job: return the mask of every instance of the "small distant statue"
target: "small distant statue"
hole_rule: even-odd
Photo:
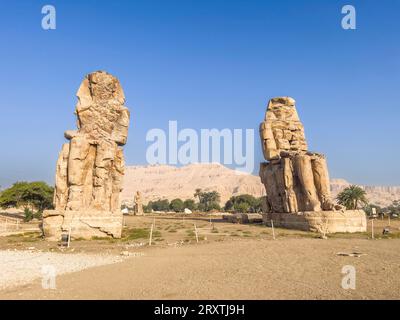
[[[140,192],[141,191],[137,191],[134,198],[134,215],[143,215],[143,209],[142,196]]]

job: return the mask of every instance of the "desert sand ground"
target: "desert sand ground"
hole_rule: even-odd
[[[243,225],[227,223],[214,217],[210,225],[209,217],[183,217],[171,215],[162,217],[127,217],[123,240],[98,239],[91,241],[73,241],[70,249],[61,249],[57,243],[50,243],[31,233],[16,236],[0,237],[0,249],[6,252],[28,252],[51,253],[77,259],[79,255],[102,255],[123,257],[122,262],[100,265],[76,272],[60,274],[56,277],[56,289],[42,289],[42,278],[31,279],[23,285],[11,283],[0,291],[0,299],[400,299],[400,254],[399,221],[391,221],[392,234],[381,236],[382,228],[387,225],[387,221],[375,220],[375,240],[370,239],[370,232],[354,235],[339,234],[330,236],[327,240],[318,238],[318,234],[280,229],[276,229],[276,240],[273,241],[271,229],[261,225]],[[344,290],[341,285],[344,276],[341,272],[344,265],[353,265],[356,271],[356,290]],[[149,228],[154,219],[156,224],[152,246],[148,246]],[[365,254],[358,257],[336,255],[340,252],[350,253],[357,251]],[[197,243],[193,225],[199,228],[199,243]]]

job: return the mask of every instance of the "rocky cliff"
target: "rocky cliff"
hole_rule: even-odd
[[[129,203],[133,205],[134,194],[138,191],[142,192],[144,205],[150,200],[179,198],[184,199],[192,198],[196,188],[200,188],[206,191],[210,191],[217,190],[221,195],[221,204],[224,204],[232,195],[249,194],[259,197],[265,194],[264,188],[258,176],[246,174],[238,174],[234,171],[220,164],[193,164],[182,167],[177,167],[164,165],[150,166],[127,166],[125,171],[124,186],[122,193],[122,199],[123,203]],[[382,206],[388,205],[394,200],[400,199],[400,186],[363,186],[367,192],[368,197],[372,203],[380,204]],[[332,197],[336,197],[338,193],[351,183],[341,179],[331,179],[331,185]]]

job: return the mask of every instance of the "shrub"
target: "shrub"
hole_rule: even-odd
[[[34,214],[33,211],[28,208],[25,208],[24,211],[24,222],[28,222],[32,220],[34,218]]]
[[[245,194],[237,196],[232,196],[226,203],[224,209],[227,211],[235,211],[243,213],[248,212],[259,212],[262,210],[261,207],[262,198],[256,198],[253,196],[248,194]]]
[[[220,198],[220,194],[216,191],[206,192],[202,192],[201,189],[196,189],[194,196],[199,198],[199,202],[198,209],[201,211],[205,211],[207,212],[213,210],[220,210],[220,204],[219,206]]]
[[[169,206],[172,211],[179,212],[183,212],[184,208],[184,202],[180,199],[173,199],[170,204],[170,206]]]
[[[159,199],[159,200],[152,202],[152,210],[155,211],[169,211],[170,202],[166,199],[162,200]]]
[[[144,213],[150,213],[154,210],[152,208],[153,202],[150,201],[148,204],[143,206],[143,209]]]
[[[183,204],[184,204],[184,208],[186,208],[192,211],[194,211],[196,209],[196,205],[195,201],[191,199],[186,199],[188,200],[185,200]]]
[[[250,206],[249,204],[245,202],[242,202],[236,205],[235,206],[235,210],[241,213],[245,213],[249,212]]]
[[[363,208],[367,215],[370,216],[372,215],[373,208],[375,208],[377,216],[378,214],[379,216],[382,212],[382,208],[380,206],[372,204],[367,204],[369,205],[364,206],[364,208]]]

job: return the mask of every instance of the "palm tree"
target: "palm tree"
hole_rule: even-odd
[[[346,207],[346,209],[350,210],[354,210],[358,208],[359,202],[365,205],[369,202],[368,201],[366,197],[366,191],[360,187],[355,185],[349,185],[351,186],[345,188],[342,192],[339,193],[337,197],[338,203]]]
[[[196,196],[199,200],[200,203],[201,201],[200,197],[201,199],[202,190],[200,188],[196,188],[198,189],[195,189],[194,197],[196,198]]]

